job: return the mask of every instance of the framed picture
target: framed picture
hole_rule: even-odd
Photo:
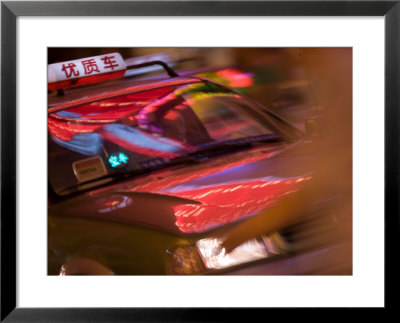
[[[395,268],[393,239],[398,233],[398,143],[400,4],[396,1],[124,1],[59,2],[4,1],[2,5],[1,122],[2,153],[1,240],[1,320],[12,322],[29,321],[75,322],[94,321],[233,321],[253,315],[264,315],[269,308],[368,307],[392,309],[394,304],[390,291],[396,286],[387,281],[397,281],[389,269]],[[72,265],[58,262],[60,250],[52,246],[61,231],[52,230],[53,220],[48,209],[48,195],[53,190],[66,192],[58,177],[66,178],[66,171],[53,166],[50,156],[55,143],[57,149],[85,156],[72,160],[69,171],[80,190],[116,169],[119,173],[133,157],[141,172],[148,168],[148,147],[140,146],[140,155],[134,138],[128,145],[126,137],[133,136],[128,127],[135,127],[135,133],[163,144],[158,151],[151,143],[151,162],[163,163],[173,157],[161,155],[169,144],[175,147],[183,142],[201,148],[201,158],[209,158],[210,142],[193,142],[177,139],[178,134],[164,136],[156,132],[166,125],[143,124],[143,115],[136,117],[138,106],[126,111],[126,121],[82,131],[77,139],[75,128],[66,129],[81,114],[91,127],[97,120],[92,110],[85,112],[86,94],[69,104],[58,98],[64,87],[59,84],[82,82],[78,74],[107,73],[118,65],[148,67],[147,63],[120,61],[111,49],[137,57],[156,55],[156,61],[169,61],[164,67],[171,78],[177,77],[173,68],[202,66],[206,69],[195,73],[210,89],[214,77],[236,89],[230,96],[228,86],[213,90],[213,99],[229,100],[262,99],[258,94],[274,90],[279,79],[260,80],[259,93],[251,91],[257,77],[256,66],[298,66],[292,62],[302,61],[308,68],[294,72],[308,86],[316,84],[308,96],[316,108],[324,91],[323,82],[338,85],[337,92],[325,96],[339,108],[341,125],[332,138],[350,138],[347,152],[352,155],[346,167],[352,174],[350,236],[351,253],[340,251],[335,254],[342,260],[350,256],[351,266],[332,269],[327,257],[324,270],[307,273],[300,271],[253,272],[236,270],[229,275],[217,275],[218,271],[189,272],[190,276],[180,276],[176,266],[171,277],[155,271],[124,271],[113,277],[96,276],[78,271],[78,276],[60,277]],[[225,120],[224,126],[203,122],[201,108],[197,114],[209,136],[230,145],[251,145],[260,138],[258,125],[249,130],[249,119],[236,121],[235,130],[224,133],[234,124]],[[261,103],[274,108],[274,116],[289,118],[307,135],[314,137],[316,121],[305,122],[281,107],[299,104],[297,92],[287,90],[285,98],[273,97]],[[198,102],[188,76],[178,84],[167,81],[175,100],[180,96],[184,103]],[[177,199],[193,199],[210,195],[210,191],[196,191],[207,186],[188,186],[181,183],[186,189],[163,187],[156,193],[167,191]],[[285,179],[254,175],[253,189],[279,183],[300,182],[309,177]],[[114,196],[113,200],[102,201],[100,213],[130,204]],[[244,182],[230,176],[220,190],[238,193]],[[90,138],[90,148],[97,147],[93,140],[107,140],[100,153],[87,154],[81,143]],[[89,225],[73,232],[79,241],[88,239],[91,232],[99,229]],[[214,268],[202,249],[203,239],[195,243],[205,269]],[[278,133],[294,133],[298,130],[282,130],[274,121],[272,134],[261,134],[263,142]],[[190,231],[194,224],[177,220],[176,224],[182,232],[199,233],[200,226]],[[67,79],[53,81],[47,72],[49,63]],[[145,100],[161,103],[160,97],[149,97],[156,84],[152,78]],[[324,172],[333,174],[338,158],[327,161]],[[233,62],[242,62],[245,72],[222,67]],[[115,97],[99,97],[95,102],[110,107]],[[315,79],[329,65],[329,80]],[[87,164],[95,165],[97,176],[87,175]],[[195,209],[199,212],[217,218],[209,209]],[[241,156],[233,167],[243,167],[245,157]],[[284,268],[293,268],[294,258],[288,258]],[[123,143],[111,127],[124,132]],[[189,210],[173,208],[177,217]],[[49,114],[40,113],[45,105],[51,106]],[[62,118],[69,120],[64,124],[50,125],[49,121],[62,122]],[[243,195],[231,197],[244,205]],[[246,130],[237,130],[238,123],[246,125]],[[280,82],[280,88],[288,88],[288,82]],[[134,199],[135,207],[140,207],[139,197]],[[146,212],[146,221],[151,221],[151,212]],[[326,152],[338,151],[325,145]],[[334,176],[346,178],[345,171]],[[265,246],[272,241],[263,238]],[[51,143],[47,142],[48,126]],[[198,158],[191,149],[191,158]],[[167,120],[174,119],[172,112]]]

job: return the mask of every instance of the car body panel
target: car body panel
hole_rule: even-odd
[[[311,179],[311,169],[305,166],[311,157],[299,153],[302,148],[306,152],[309,148],[303,144],[289,146],[275,145],[242,151],[214,158],[209,161],[191,165],[180,166],[152,172],[151,175],[145,175],[89,192],[51,207],[51,212],[74,216],[96,217],[155,227],[178,234],[191,233],[202,233],[223,225],[257,213],[276,203],[284,196],[300,189],[305,182]],[[299,167],[292,166],[291,162],[298,162]],[[299,156],[294,157],[294,149]]]
[[[213,158],[203,163],[155,171],[149,175],[141,176],[87,192],[49,207],[49,217],[53,227],[49,227],[49,243],[52,247],[52,252],[59,255],[58,260],[49,269],[49,274],[56,274],[61,263],[71,254],[89,257],[97,260],[119,274],[165,274],[167,251],[181,245],[187,245],[211,232],[228,224],[232,225],[264,210],[278,202],[284,196],[301,188],[304,183],[312,178],[312,174],[304,161],[310,158],[308,154],[310,147],[302,142],[293,145],[272,144]],[[301,166],[296,169],[290,165],[295,155]]]

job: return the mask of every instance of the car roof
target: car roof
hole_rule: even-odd
[[[139,79],[125,78],[103,82],[95,85],[87,85],[63,90],[61,94],[54,92],[49,93],[48,98],[48,113],[52,113],[58,111],[74,107],[78,105],[109,98],[121,95],[150,90],[162,87],[194,83],[200,82],[204,80],[203,78],[194,76],[183,77],[162,78],[154,78]]]

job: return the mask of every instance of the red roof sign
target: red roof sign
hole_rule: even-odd
[[[119,78],[123,76],[126,70],[126,65],[122,56],[118,53],[111,53],[102,55],[74,60],[58,63],[48,65],[48,90],[55,90],[68,87],[70,87],[104,81],[110,79]]]

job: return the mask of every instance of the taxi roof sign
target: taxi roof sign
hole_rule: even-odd
[[[54,90],[99,82],[122,77],[125,73],[127,67],[123,58],[119,53],[109,53],[107,54],[52,64],[48,65],[48,90]]]

